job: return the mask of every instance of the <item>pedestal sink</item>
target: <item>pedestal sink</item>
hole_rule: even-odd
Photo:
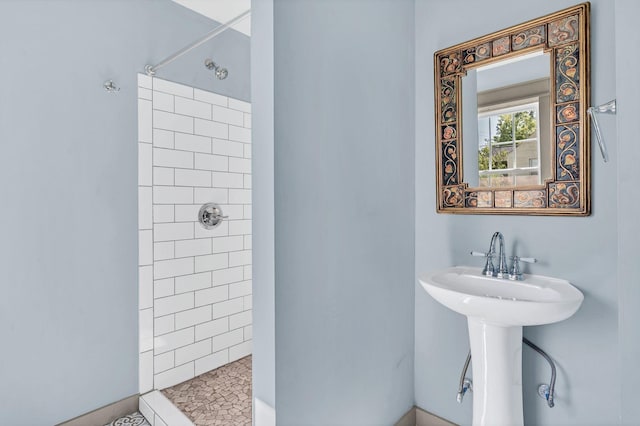
[[[436,300],[451,310],[467,316],[473,367],[473,426],[514,426],[523,425],[522,393],[522,326],[549,324],[567,319],[578,310],[584,298],[583,294],[566,280],[542,276],[525,274],[523,281],[513,281],[484,276],[480,268],[464,267],[452,267],[421,276],[419,280],[424,289]]]

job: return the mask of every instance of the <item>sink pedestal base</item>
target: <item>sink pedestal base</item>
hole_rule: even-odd
[[[522,376],[522,326],[509,327],[499,326],[484,323],[478,318],[468,317],[468,324],[472,357],[473,383],[473,426],[523,426]]]

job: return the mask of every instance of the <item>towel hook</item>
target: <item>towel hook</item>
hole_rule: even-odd
[[[117,87],[115,83],[111,80],[108,80],[104,82],[103,86],[106,91],[110,93],[114,93],[120,91],[120,87]]]
[[[604,162],[608,162],[608,152],[601,131],[600,127],[598,122],[596,113],[603,113],[616,114],[616,99],[615,99],[595,107],[589,107],[587,110],[588,115],[590,116],[593,123],[594,128],[596,137]]]

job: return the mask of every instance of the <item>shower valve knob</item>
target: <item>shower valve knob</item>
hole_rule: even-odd
[[[224,216],[222,210],[218,204],[214,203],[207,203],[200,208],[198,215],[198,219],[202,226],[206,229],[211,229],[215,228],[220,225],[223,220],[228,218],[228,216]]]

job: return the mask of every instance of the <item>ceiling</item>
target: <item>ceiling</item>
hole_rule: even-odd
[[[221,23],[225,23],[251,8],[251,0],[172,0],[175,2],[198,13]],[[231,28],[250,36],[250,27],[251,17],[249,16],[244,19],[233,26]]]

